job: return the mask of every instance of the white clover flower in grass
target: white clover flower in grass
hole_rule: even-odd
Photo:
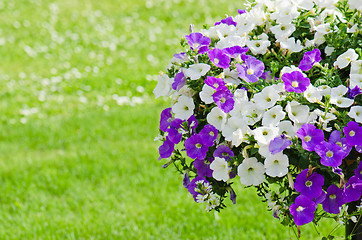
[[[264,162],[265,170],[266,174],[272,177],[281,177],[285,176],[288,172],[288,168],[289,164],[288,156],[282,153],[283,152],[278,152],[280,153],[270,155],[266,158]]]
[[[265,169],[263,164],[257,161],[258,160],[254,157],[250,157],[252,158],[245,158],[242,163],[238,166],[238,173],[237,173],[240,178],[241,185],[242,184],[243,184],[247,186],[255,185],[256,186],[264,182],[265,178],[264,173],[265,173]]]
[[[250,50],[254,55],[261,54],[265,54],[267,50],[267,49],[271,44],[269,40],[268,41],[268,36],[264,33],[263,33],[259,36],[258,36],[256,40],[247,40],[246,43]]]
[[[358,55],[355,51],[354,49],[348,49],[347,51],[337,57],[337,61],[334,62],[334,66],[336,66],[340,69],[342,69],[348,66],[349,64],[350,63],[358,59]]]
[[[246,143],[250,142],[248,140],[250,134],[251,136],[251,131],[249,127],[247,126],[243,126],[242,128],[238,128],[237,130],[233,132],[231,141],[233,146],[238,147],[241,143],[246,142]]]
[[[309,115],[309,108],[307,105],[303,105],[293,100],[292,102],[288,102],[286,108],[287,113],[289,118],[290,119],[295,123],[305,123],[308,121]]]
[[[261,92],[254,95],[253,100],[258,108],[262,110],[264,110],[270,108],[274,106],[279,99],[280,101],[280,96],[273,86],[269,86],[265,88],[261,91]]]
[[[355,60],[357,61],[353,61],[351,64],[351,67],[350,74],[362,74],[362,60]]]
[[[296,136],[297,129],[293,126],[292,122],[288,120],[286,120],[281,122],[277,125],[279,129],[279,135],[281,135],[283,134],[287,136],[292,137]]]
[[[361,123],[362,123],[362,106],[352,106],[348,114],[348,116],[349,116],[355,120],[356,122]]]
[[[350,106],[354,103],[354,100],[344,97],[343,96],[348,92],[348,88],[343,85],[341,85],[337,87],[331,89],[330,102],[333,104],[337,105],[337,106],[342,108],[346,108]]]
[[[172,106],[172,111],[175,115],[175,118],[180,118],[178,119],[186,120],[192,116],[190,115],[193,115],[195,107],[195,105],[193,99],[193,98],[182,95],[178,98],[178,99],[176,103]]]
[[[162,74],[157,77],[158,81],[157,85],[156,86],[153,91],[155,98],[157,98],[161,96],[167,97],[171,95],[172,91],[172,87],[173,79],[168,77],[168,75],[166,74]]]
[[[291,38],[290,38],[285,41],[280,42],[280,45],[282,49],[287,49],[291,52],[299,52],[303,50],[303,46],[301,45],[301,41],[299,40],[295,41],[295,38],[293,37]]]
[[[219,108],[218,107],[214,107],[207,116],[207,122],[215,127],[217,130],[222,131],[227,121],[227,114]]]
[[[262,119],[262,125],[265,126],[277,126],[282,119],[284,119],[284,118],[286,114],[283,110],[283,108],[279,105],[277,105],[265,112]]]
[[[214,161],[210,164],[210,169],[213,170],[212,176],[217,180],[226,182],[227,181],[229,180],[229,171],[232,169],[228,166],[228,162],[223,158],[215,157]]]
[[[262,144],[266,145],[270,143],[271,140],[278,136],[279,132],[279,128],[277,127],[258,127],[252,131],[252,135],[253,133],[255,140],[259,143],[257,144]]]
[[[243,116],[243,117],[245,121],[248,125],[253,125],[261,119],[264,113],[264,110],[259,109],[254,102],[250,102],[246,104],[245,105],[245,110]]]
[[[184,72],[185,76],[190,78],[192,80],[196,80],[200,78],[206,74],[210,69],[211,68],[210,65],[203,63],[199,63],[197,64],[193,64],[189,66],[189,68],[184,70]]]
[[[206,84],[204,84],[204,85],[201,92],[199,94],[200,98],[204,103],[209,104],[210,104],[214,102],[213,97],[214,92],[215,94],[215,89]]]
[[[304,96],[309,102],[314,103],[320,102],[322,99],[322,97],[321,90],[315,87],[311,84],[307,87],[307,89],[303,94]]]

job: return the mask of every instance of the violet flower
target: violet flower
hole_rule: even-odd
[[[181,53],[175,54],[174,53],[173,57],[179,59],[183,61],[188,61],[189,60],[189,56],[184,52]]]
[[[239,77],[248,82],[254,83],[254,82],[258,81],[262,74],[263,74],[264,70],[265,67],[263,62],[253,57],[248,57],[245,59],[245,63],[243,65],[239,64],[237,64],[237,70],[239,74],[238,75]]]
[[[361,161],[358,166],[355,170],[355,176],[359,178],[361,181],[362,179],[362,161]]]
[[[175,75],[174,82],[172,84],[172,89],[177,91],[181,89],[184,85],[185,87],[186,82],[186,78],[183,72],[182,71],[180,72]]]
[[[285,137],[285,135],[281,135],[281,136],[276,137],[270,142],[269,146],[269,150],[273,155],[282,151],[292,144],[292,141]]]
[[[311,69],[315,63],[317,63],[321,61],[321,56],[320,58],[321,53],[319,49],[314,49],[314,50],[304,53],[303,59],[301,61],[298,67],[303,71],[307,71]]]
[[[185,130],[183,127],[183,123],[184,121],[180,119],[174,119],[171,124],[170,128],[168,130],[167,128],[168,136],[169,140],[175,144],[177,144],[181,141],[183,132],[185,132]]]
[[[240,14],[243,14],[247,12],[247,11],[243,9],[239,9],[236,11]]]
[[[231,160],[230,156],[231,157],[234,157],[234,153],[228,146],[224,145],[219,145],[215,151],[214,150],[213,156],[216,157],[223,158],[227,161]]]
[[[207,52],[210,59],[213,64],[218,67],[225,69],[229,68],[230,64],[230,57],[224,53],[224,51],[220,49],[216,48],[212,49],[214,50],[210,50]]]
[[[193,163],[193,164],[197,171],[197,175],[200,176],[205,177],[212,177],[213,170],[210,169],[210,165],[213,161],[215,159],[211,158],[205,158],[204,160],[196,159],[195,160]]]
[[[207,76],[206,80],[205,78],[205,84],[211,87],[216,90],[223,89],[227,89],[226,85],[223,79],[210,76]]]
[[[324,134],[322,130],[316,128],[314,125],[310,124],[303,124],[301,128],[297,131],[297,135],[302,141],[302,146],[305,150],[310,151],[314,151],[316,145],[317,145],[322,141],[324,140]]]
[[[322,190],[321,194],[317,197],[315,198],[313,198],[313,200],[315,203],[317,205],[321,203],[325,200],[326,196],[326,193]]]
[[[206,124],[202,130],[201,130],[199,134],[203,141],[205,145],[209,146],[213,146],[214,144],[214,139],[215,141],[218,135],[218,130],[212,125],[210,124]]]
[[[234,108],[234,105],[235,101],[233,97],[233,94],[228,90],[217,90],[213,95],[213,99],[216,104],[223,112],[228,113]]]
[[[196,133],[196,129],[198,125],[198,122],[195,116],[193,114],[187,121],[191,135],[197,134]]]
[[[249,49],[248,47],[232,46],[234,47],[225,48],[223,49],[224,53],[230,57],[231,58],[240,58],[241,61],[241,55],[244,55]]]
[[[191,33],[190,35],[186,35],[185,37],[190,47],[193,51],[198,51],[199,54],[201,54],[207,51],[209,46],[211,42],[211,39],[208,37],[204,36],[200,33]]]
[[[172,120],[172,108],[165,108],[161,113],[160,123],[159,127],[161,131],[166,132],[168,128],[171,124]]]
[[[356,85],[353,89],[349,88],[348,87],[347,97],[351,99],[353,99],[358,95],[362,93],[361,89],[357,86]]]
[[[352,147],[348,145],[346,138],[341,138],[341,132],[337,130],[335,130],[330,134],[329,141],[330,143],[334,143],[341,147],[342,151],[343,149],[344,154],[343,158],[347,157],[349,154],[352,148]]]
[[[299,195],[295,200],[295,203],[291,204],[290,208],[290,212],[296,225],[299,226],[309,223],[314,220],[314,213],[316,209],[316,205],[313,200],[303,195]]]
[[[304,77],[302,73],[298,71],[294,71],[290,73],[285,73],[282,75],[282,79],[285,85],[285,90],[288,92],[293,92],[300,93],[305,92],[307,88],[310,84],[310,79],[306,77]]]
[[[230,16],[226,18],[221,20],[220,22],[215,22],[215,26],[220,25],[222,23],[228,25],[232,25],[236,27],[237,23],[235,22],[231,16]]]
[[[343,131],[346,137],[347,143],[351,146],[361,146],[362,144],[362,129],[357,122],[351,121],[343,129]]]
[[[194,178],[188,186],[188,190],[193,196],[196,203],[197,201],[197,196],[201,194],[203,196],[208,195],[212,190],[212,188],[209,182],[203,177],[198,176]]]
[[[159,156],[158,160],[165,158],[169,158],[174,150],[174,143],[167,138],[169,137],[166,137],[166,139],[163,143],[159,148],[159,152],[160,158]]]
[[[345,185],[343,194],[346,202],[351,202],[359,200],[361,196],[362,188],[362,180],[355,176],[352,176]]]
[[[333,183],[327,190],[327,194],[325,199],[322,203],[322,204],[324,211],[329,212],[327,213],[337,214],[340,212],[340,208],[344,203],[345,205],[345,200],[343,195],[343,191],[335,185]]]
[[[330,143],[325,141],[321,141],[314,149],[317,154],[321,157],[320,163],[325,166],[337,167],[341,165],[343,158],[345,154],[341,147],[338,145],[334,143]]]
[[[205,159],[207,151],[208,151],[208,146],[203,143],[202,138],[199,134],[194,134],[196,135],[193,135],[189,138],[185,140],[185,146],[187,155],[191,158],[194,159],[198,158],[199,159]]]
[[[315,172],[314,172],[308,177],[307,177],[309,168],[302,171],[302,172],[298,174],[295,180],[294,187],[295,189],[303,195],[311,199],[316,198],[320,196],[322,192],[322,187],[324,183],[324,179],[323,176]]]
[[[189,171],[185,171],[183,180],[183,184],[184,188],[185,188],[187,189],[190,184],[190,182]]]

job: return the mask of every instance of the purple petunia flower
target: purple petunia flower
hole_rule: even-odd
[[[358,166],[356,170],[355,168],[355,176],[359,178],[361,181],[362,179],[362,161],[361,161]]]
[[[174,53],[173,57],[179,59],[183,61],[188,61],[189,60],[189,56],[184,52],[181,53],[175,54]]]
[[[188,186],[188,190],[193,196],[196,203],[197,201],[198,194],[204,196],[209,194],[212,190],[212,188],[209,182],[203,177],[198,176],[194,178]]]
[[[270,82],[272,79],[271,72],[269,71],[265,71],[267,72],[263,72],[261,76],[259,77],[267,81],[268,82]]]
[[[322,141],[324,140],[324,134],[322,130],[316,128],[314,125],[310,124],[303,124],[301,128],[297,131],[297,135],[302,141],[302,146],[305,150],[310,151],[314,151],[316,145],[317,145]]]
[[[230,200],[234,203],[232,204],[236,204],[236,198],[237,196],[233,189],[231,189],[230,192]]]
[[[325,199],[322,203],[322,204],[324,211],[329,212],[327,213],[337,214],[340,212],[340,208],[344,203],[345,205],[345,200],[343,195],[343,191],[335,185],[333,183],[327,190],[327,194]]]
[[[175,75],[174,82],[172,84],[172,89],[177,91],[181,89],[184,85],[185,87],[186,82],[186,78],[183,72],[182,71],[180,72]]]
[[[228,17],[224,19],[223,19],[219,22],[215,22],[215,26],[220,25],[222,23],[228,25],[234,25],[236,28],[237,23],[235,22],[231,16],[229,17]]]
[[[231,58],[240,58],[241,60],[240,56],[245,54],[249,49],[248,47],[232,46],[234,47],[225,48],[223,49],[224,53],[230,57]]]
[[[313,200],[315,203],[317,205],[321,203],[325,200],[326,196],[326,193],[322,190],[321,194],[317,197],[315,198],[313,198]]]
[[[307,71],[311,69],[315,63],[317,63],[321,61],[321,53],[319,49],[314,49],[314,50],[304,53],[303,59],[301,61],[298,67],[303,71]]]
[[[329,138],[329,143],[334,143],[341,147],[342,151],[343,149],[344,154],[343,158],[347,157],[349,154],[352,148],[352,147],[347,144],[347,142],[346,138],[341,138],[341,132],[337,130],[334,130],[331,134]]]
[[[185,171],[183,180],[183,184],[184,188],[185,188],[187,189],[190,184],[190,182],[189,171]]]
[[[161,113],[160,124],[159,128],[164,132],[166,132],[168,128],[171,124],[172,120],[172,108],[165,108]]]
[[[214,64],[216,66],[225,69],[229,68],[230,64],[230,57],[224,53],[224,51],[220,49],[216,48],[212,49],[214,50],[210,50],[207,52],[210,59]]]
[[[356,201],[360,199],[362,190],[362,180],[355,176],[352,176],[345,185],[343,194],[344,194],[345,201],[348,202]]]
[[[233,95],[229,90],[225,90],[221,89],[223,90],[217,90],[213,95],[213,99],[216,104],[223,112],[228,113],[234,108],[234,105],[235,101],[233,97]]]
[[[211,39],[208,37],[204,36],[200,33],[191,33],[190,35],[186,35],[185,37],[190,47],[193,51],[198,51],[199,54],[201,54],[207,51],[209,46],[211,42]]]
[[[245,64],[241,65],[242,64],[237,64],[237,70],[239,74],[238,75],[239,77],[248,82],[252,82],[253,83],[259,80],[259,76],[260,78],[264,71],[264,69],[265,67],[263,62],[253,57],[247,57],[245,60]]]
[[[239,9],[236,11],[240,14],[243,14],[247,12],[247,11],[243,9]]]
[[[212,172],[214,171],[210,169],[210,165],[213,161],[215,159],[211,158],[206,158],[203,160],[195,159],[195,162],[194,160],[193,164],[197,171],[197,175],[200,176],[204,177],[204,176],[208,177],[212,177]]]
[[[159,154],[160,156],[158,160],[165,158],[169,158],[174,150],[174,143],[172,142],[166,137],[166,139],[163,143],[159,148]]]
[[[285,135],[282,135],[275,138],[270,142],[269,146],[269,150],[273,155],[282,151],[292,144],[292,141],[286,138]]]
[[[308,169],[306,169],[297,175],[297,176],[295,180],[294,186],[296,190],[307,197],[311,199],[316,198],[320,196],[322,192],[322,187],[324,183],[324,179],[323,176],[315,172],[314,172],[308,177],[307,178],[308,173]]]
[[[231,160],[230,156],[231,157],[234,157],[234,152],[227,146],[223,145],[219,145],[215,151],[214,150],[213,156],[216,157],[223,158],[227,161]]]
[[[172,122],[169,129],[167,129],[168,135],[169,140],[175,144],[177,144],[181,141],[183,132],[185,132],[185,130],[183,127],[183,122],[185,121],[175,118]]]
[[[205,78],[205,84],[211,87],[216,90],[223,89],[227,89],[227,88],[223,79],[210,76],[207,76],[206,80]]]
[[[193,135],[189,138],[185,140],[185,146],[187,155],[191,158],[194,159],[198,158],[199,159],[205,159],[207,151],[208,151],[208,146],[202,141],[202,137],[198,134],[194,134],[196,135]]]
[[[285,90],[289,92],[293,92],[300,93],[304,92],[310,84],[310,79],[306,77],[304,77],[302,73],[298,71],[294,71],[290,73],[285,73],[282,75],[282,79],[285,85]]]
[[[214,144],[214,139],[215,141],[218,135],[218,130],[212,125],[210,124],[206,124],[202,130],[201,130],[199,134],[203,141],[205,145],[209,146],[213,146]]]
[[[198,125],[198,122],[195,116],[193,114],[187,121],[191,135],[197,134],[196,133],[196,129]]]
[[[359,126],[359,124],[353,121],[350,121],[343,129],[343,131],[346,137],[347,143],[351,146],[361,146],[362,144],[362,136],[361,138],[362,131],[362,127]]]
[[[291,204],[290,208],[290,212],[296,225],[299,226],[306,224],[314,220],[314,213],[316,209],[316,205],[313,200],[303,195],[299,195],[295,200],[295,203]]]
[[[351,99],[353,99],[358,95],[362,93],[361,89],[357,86],[356,86],[352,89],[348,88],[347,97]]]
[[[314,149],[317,154],[321,157],[320,163],[325,166],[337,167],[341,165],[343,158],[345,154],[341,147],[338,145],[334,143],[330,143],[325,141],[321,141]]]

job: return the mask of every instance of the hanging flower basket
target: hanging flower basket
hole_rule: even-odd
[[[236,204],[236,194],[232,187],[236,184],[255,187],[262,200],[268,202],[273,215],[285,225],[295,227],[312,222],[316,224],[321,218],[333,218],[343,224],[357,222],[362,213],[360,202],[362,187],[362,164],[360,160],[362,149],[362,93],[362,5],[360,0],[337,1],[333,0],[262,0],[249,4],[246,10],[238,10],[238,15],[226,18],[197,32],[190,27],[191,33],[180,41],[185,52],[175,54],[165,72],[158,77],[158,83],[154,91],[156,97],[171,97],[171,106],[161,112],[159,140],[163,143],[159,148],[160,160],[167,162],[162,167],[173,165],[184,175],[183,185],[191,194],[197,203],[204,204],[207,211],[219,211],[226,207],[224,199],[228,197]],[[356,206],[348,210],[347,206],[352,203]],[[356,234],[349,229],[348,235]]]

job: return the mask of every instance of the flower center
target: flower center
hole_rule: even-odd
[[[200,45],[199,43],[194,43],[193,46],[195,49],[198,49]]]
[[[268,135],[268,133],[269,132],[265,131],[262,133],[264,136]]]
[[[305,182],[305,185],[308,187],[312,186],[312,182],[308,180],[308,181]]]
[[[274,164],[278,164],[279,162],[280,161],[276,159],[275,161],[274,159]]]
[[[336,142],[336,144],[340,146],[341,147],[342,147],[342,143],[340,142]]]
[[[217,87],[218,89],[219,85],[218,83],[214,83],[213,85],[216,89]]]
[[[247,74],[250,75],[254,74],[254,70],[249,68],[247,71]]]
[[[299,86],[299,83],[297,81],[293,81],[292,84],[293,87],[295,88]]]
[[[283,31],[287,28],[284,26],[282,26],[281,29]]]
[[[228,153],[227,152],[223,152],[222,155],[222,156],[226,157],[224,156],[228,156]]]
[[[334,194],[332,194],[328,197],[333,200],[334,199],[336,199],[336,195]]]
[[[355,136],[355,131],[351,130],[349,133],[349,134],[351,137]]]
[[[188,108],[190,107],[186,106],[185,105],[184,110],[188,111],[190,109]]]
[[[271,102],[271,98],[269,96],[266,100],[267,102]]]
[[[194,146],[196,146],[196,148],[200,149],[202,146],[200,143],[198,143]]]
[[[296,210],[299,212],[303,211],[305,208],[301,206],[299,206]]]
[[[219,59],[215,58],[214,61],[215,64],[218,64],[219,63]]]
[[[330,158],[333,157],[334,153],[333,155],[333,151],[329,150],[326,152],[326,156]]]
[[[304,141],[307,142],[311,141],[311,137],[308,135],[304,137]]]
[[[225,103],[226,100],[225,97],[222,97],[220,100],[221,103]]]
[[[209,132],[209,135],[213,137],[215,135],[214,132],[210,131],[212,132]]]
[[[250,172],[252,172],[254,170],[251,166],[248,170]]]
[[[260,43],[256,43],[255,45],[256,47],[260,47],[261,46]]]

